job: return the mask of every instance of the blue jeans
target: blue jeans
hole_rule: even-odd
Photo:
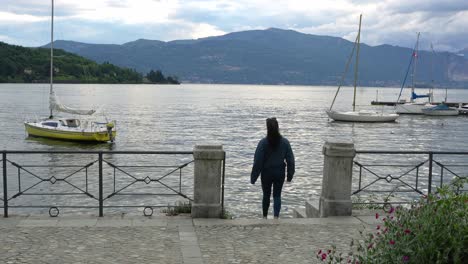
[[[281,197],[282,187],[285,180],[284,176],[282,177],[264,176],[262,174],[261,181],[263,193],[262,207],[263,211],[263,215],[265,218],[268,214],[268,210],[270,205],[270,200],[272,188],[273,186],[273,202],[274,216],[279,218],[279,214],[281,207]]]

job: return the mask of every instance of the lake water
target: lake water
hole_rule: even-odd
[[[256,217],[261,213],[261,185],[250,185],[249,180],[254,151],[258,142],[266,134],[265,118],[274,116],[278,119],[281,133],[290,140],[296,159],[296,174],[292,183],[285,186],[283,197],[283,212],[289,216],[292,207],[303,207],[305,200],[318,197],[320,193],[323,158],[321,152],[324,141],[348,141],[353,142],[358,150],[429,150],[468,151],[467,137],[468,119],[464,116],[440,118],[421,116],[401,116],[396,123],[367,124],[331,122],[325,113],[336,91],[335,87],[242,85],[199,85],[185,84],[176,86],[156,85],[56,85],[56,92],[65,104],[83,108],[97,106],[110,118],[117,120],[118,134],[115,144],[86,145],[26,138],[23,121],[37,117],[48,117],[48,84],[0,84],[0,148],[10,150],[165,150],[192,151],[194,144],[222,144],[227,153],[225,203],[228,210],[235,216]],[[357,94],[357,105],[362,109],[377,109],[391,112],[391,107],[371,107],[369,102],[378,98],[383,101],[395,101],[399,88],[361,88]],[[337,109],[351,110],[352,88],[343,88],[335,104]],[[468,102],[468,90],[449,90],[448,101]],[[26,162],[58,162],[62,159],[49,154],[46,158],[22,157],[18,155],[17,159]],[[435,101],[444,99],[445,90],[435,89]],[[87,160],[79,156],[67,155],[68,160]],[[118,161],[137,161],[136,157],[123,157]],[[178,161],[183,162],[192,157],[183,157]],[[404,96],[408,96],[410,91],[405,91]],[[419,93],[428,92],[420,88]],[[118,160],[116,156],[107,159]],[[134,199],[130,196],[124,199]]]

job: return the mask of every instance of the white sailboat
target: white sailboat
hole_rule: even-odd
[[[342,77],[341,81],[329,110],[326,111],[327,115],[332,119],[336,121],[355,122],[394,122],[398,118],[398,114],[390,114],[381,112],[369,111],[356,111],[356,93],[358,72],[358,68],[360,45],[360,37],[361,27],[362,15],[360,15],[359,26],[358,34],[351,54],[346,65],[345,71]],[[336,111],[332,110],[334,103],[339,92],[343,81],[356,47],[357,47],[354,77],[354,88],[353,107],[353,111],[349,111],[345,112],[341,111]]]
[[[49,117],[42,120],[38,120],[30,122],[25,122],[25,129],[29,136],[40,137],[73,141],[100,142],[115,141],[116,133],[115,121],[109,122],[101,122],[85,121],[75,118],[58,118],[54,117],[54,111],[64,113],[83,115],[91,115],[95,113],[95,110],[87,110],[75,109],[61,104],[54,92],[53,81],[54,68],[53,57],[53,42],[54,6],[54,0],[52,0],[51,29],[50,65],[50,79],[49,102],[49,107],[50,113]]]
[[[395,108],[396,113],[401,114],[423,114],[422,109],[426,108],[431,106],[430,102],[432,97],[432,91],[425,95],[417,95],[415,92],[415,80],[416,70],[418,55],[418,48],[420,35],[419,31],[417,35],[417,40],[414,48],[412,52],[410,63],[403,82]],[[410,102],[400,103],[399,104],[402,91],[404,87],[407,77],[409,70],[412,65],[412,84],[411,91]],[[423,102],[416,102],[416,99],[421,98],[426,98],[426,97],[430,100]]]

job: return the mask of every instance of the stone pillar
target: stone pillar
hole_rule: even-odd
[[[323,147],[324,161],[322,187],[322,191],[319,204],[320,217],[337,216],[350,216],[352,212],[351,190],[352,180],[353,159],[355,155],[354,143],[340,143],[326,142]]]
[[[194,148],[194,158],[195,162],[194,171],[194,201],[192,205],[191,214],[192,218],[220,218],[222,213],[221,202],[222,163],[225,153],[221,145],[196,145]]]

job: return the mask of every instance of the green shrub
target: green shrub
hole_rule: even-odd
[[[468,193],[459,193],[459,191],[467,181],[464,179],[438,189],[436,193],[422,198],[408,208],[399,207],[391,209],[387,215],[383,216],[376,214],[376,218],[382,220],[382,224],[377,226],[375,231],[366,234],[359,240],[352,240],[352,251],[344,256],[336,251],[336,246],[328,250],[320,250],[317,254],[317,258],[328,263],[465,263],[468,259]]]
[[[169,206],[165,209],[162,209],[161,212],[166,214],[168,216],[173,216],[181,214],[187,214],[191,213],[191,203],[189,202],[182,202],[178,201],[175,206],[173,206],[167,205]]]

